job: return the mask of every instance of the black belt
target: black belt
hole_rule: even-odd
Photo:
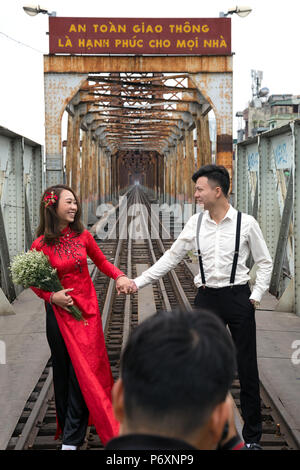
[[[238,210],[237,216],[236,237],[235,244],[235,248],[233,261],[230,279],[230,284],[229,288],[233,288],[235,279],[238,257],[239,253],[240,239],[241,223],[241,219],[242,213]],[[203,212],[199,214],[197,225],[196,239],[198,247],[198,254],[200,270],[202,282],[203,287],[206,287],[206,283],[204,271],[203,266],[202,257],[200,249],[200,243],[199,239],[200,229],[201,221],[202,223]],[[224,289],[223,287],[219,289]]]
[[[232,290],[236,292],[239,291],[241,291],[247,289],[245,288],[250,289],[250,288],[248,283],[245,284],[233,285],[217,288],[209,287],[205,285],[200,286],[199,288],[212,293],[217,293],[226,291],[230,291]]]

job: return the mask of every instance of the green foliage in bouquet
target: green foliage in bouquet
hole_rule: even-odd
[[[12,279],[15,284],[21,285],[25,288],[34,287],[51,292],[57,292],[64,289],[57,274],[57,270],[50,265],[48,258],[43,252],[34,249],[24,253],[15,256],[11,264],[10,269],[12,275]],[[80,311],[75,305],[67,308],[77,320],[84,320]]]

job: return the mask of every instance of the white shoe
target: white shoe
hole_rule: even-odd
[[[62,444],[62,446],[61,450],[77,450],[77,446],[70,445],[66,445]]]

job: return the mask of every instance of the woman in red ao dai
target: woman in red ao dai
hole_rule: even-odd
[[[62,432],[63,449],[75,449],[83,443],[89,419],[94,424],[103,444],[118,434],[119,425],[114,416],[111,401],[111,393],[113,379],[107,354],[96,292],[88,271],[87,256],[93,261],[99,270],[116,281],[117,292],[130,292],[130,282],[123,272],[108,261],[90,233],[85,229],[80,220],[81,212],[80,204],[77,196],[71,188],[65,185],[56,185],[47,189],[42,197],[40,209],[40,224],[37,230],[37,238],[33,243],[31,249],[42,251],[48,256],[50,264],[56,269],[64,290],[53,293],[32,287],[33,291],[46,302],[46,332],[52,359],[57,421],[58,426],[56,437]],[[68,311],[68,307],[75,304],[81,311],[85,321],[78,321]]]

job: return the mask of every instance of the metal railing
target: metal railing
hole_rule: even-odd
[[[9,275],[8,267],[13,256],[30,248],[33,238],[33,231],[37,225],[39,214],[39,206],[43,185],[43,150],[41,145],[0,126],[0,246],[1,268],[1,287],[7,297],[11,302],[15,297],[17,288],[13,285]]]
[[[274,264],[269,292],[279,299],[277,310],[294,312],[300,315],[300,294],[299,290],[300,276],[300,226],[300,119],[291,122],[287,125],[271,130],[237,144],[235,175],[235,207],[254,216],[260,225]]]

